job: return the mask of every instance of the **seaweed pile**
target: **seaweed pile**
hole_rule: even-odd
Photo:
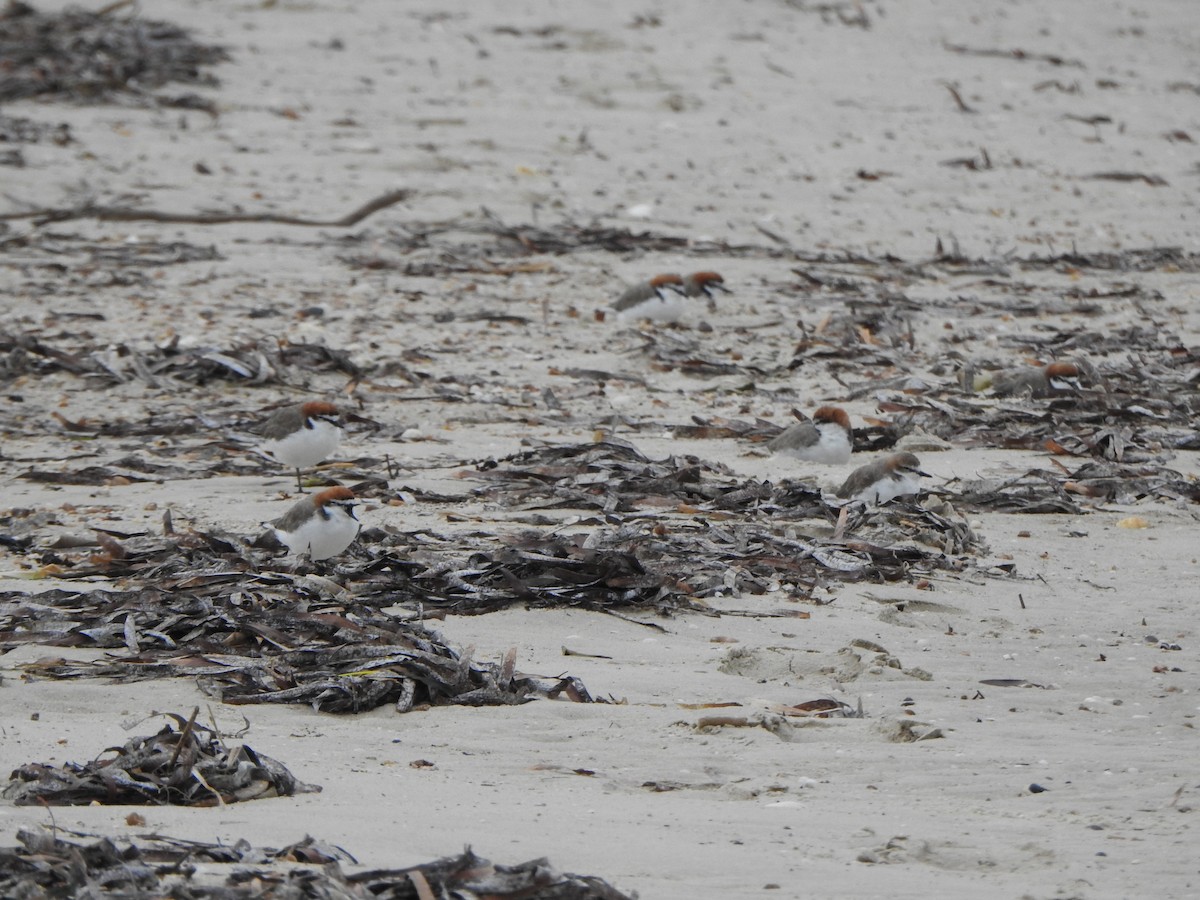
[[[97,13],[77,8],[53,13],[41,13],[25,2],[9,2],[0,13],[0,57],[6,61],[0,72],[0,104],[33,97],[63,99],[79,103],[109,103],[123,98],[157,105],[209,109],[211,103],[193,94],[170,97],[155,96],[152,92],[174,82],[213,87],[217,80],[203,69],[229,58],[224,48],[196,43],[187,30],[168,23],[117,14],[126,4],[116,3]]]
[[[356,380],[363,374],[346,352],[315,343],[287,343],[263,339],[229,347],[180,348],[177,337],[151,348],[139,349],[126,343],[68,349],[46,342],[32,333],[0,334],[1,376],[12,378],[24,374],[43,376],[56,372],[64,372],[87,380],[91,387],[103,389],[112,385],[138,381],[154,388],[173,383],[201,385],[222,380],[259,385],[272,385],[300,379],[297,374],[339,373]]]
[[[283,848],[257,847],[243,839],[231,844],[187,841],[153,834],[134,839],[113,839],[71,832],[22,829],[15,835],[20,846],[0,848],[0,894],[9,897],[58,896],[111,896],[139,900],[168,896],[213,900],[239,900],[263,897],[391,898],[395,900],[427,900],[434,897],[487,897],[496,900],[631,900],[601,878],[559,872],[544,858],[510,866],[490,862],[467,849],[460,854],[411,867],[346,871],[358,861],[344,849],[309,837]],[[85,842],[59,836],[68,833],[77,838],[96,838]]]
[[[131,739],[122,747],[112,748],[85,764],[68,763],[59,767],[37,763],[22,765],[12,772],[1,796],[17,805],[160,805],[211,806],[319,791],[321,787],[300,783],[283,764],[242,744],[229,748],[218,733],[196,722],[197,707],[188,718],[172,713],[163,713],[178,726],[178,731],[168,723],[155,735]]]
[[[329,581],[311,576],[257,575],[226,566],[216,572],[211,555],[202,564],[168,577],[161,567],[147,566],[138,589],[0,593],[0,650],[31,643],[50,646],[95,648],[110,651],[91,662],[45,657],[21,667],[28,675],[59,678],[102,677],[124,680],[182,676],[197,677],[204,692],[232,704],[265,703],[305,704],[324,712],[356,714],[390,703],[399,713],[436,704],[512,705],[540,696],[588,702],[592,699],[583,684],[570,676],[540,677],[516,672],[514,651],[497,663],[482,663],[445,645],[438,635],[420,624],[362,606],[327,599]]]

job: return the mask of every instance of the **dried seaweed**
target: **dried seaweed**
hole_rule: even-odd
[[[364,536],[339,562],[342,599],[301,573],[267,572],[259,550],[215,531],[98,537],[82,561],[66,552],[42,551],[42,562],[60,579],[97,576],[122,579],[123,590],[0,593],[0,648],[33,643],[111,651],[103,660],[79,663],[48,659],[25,666],[27,671],[54,677],[107,676],[122,679],[198,675],[205,690],[229,702],[302,702],[332,712],[355,712],[387,703],[404,710],[426,703],[518,703],[537,695],[589,701],[587,689],[570,677],[543,678],[516,674],[514,660],[482,665],[452,650],[420,625],[380,611],[387,606],[477,614],[516,604],[667,614],[680,609],[708,610],[706,599],[721,596],[771,596],[796,601],[838,582],[912,580],[967,565],[979,542],[955,516],[916,507],[883,510],[855,519],[852,538],[829,538],[837,512],[809,483],[736,480],[726,468],[688,456],[652,461],[630,444],[613,441],[537,448],[480,471],[487,498],[524,509],[558,507],[596,510],[598,527],[566,533],[531,531],[476,540],[423,535],[420,555],[390,549],[402,539]],[[806,520],[818,536],[806,536],[797,530]]]
[[[795,369],[815,361],[837,361],[837,367],[858,370],[865,365],[894,367],[904,370],[903,357],[912,355],[914,343],[912,318],[919,307],[902,295],[889,293],[874,298],[852,298],[845,301],[846,309],[828,315],[798,342],[788,369]]]
[[[165,22],[72,8],[52,13],[40,13],[25,2],[11,2],[0,13],[0,57],[6,61],[0,75],[0,103],[35,97],[51,97],[81,103],[109,103],[123,97],[178,106],[185,98],[154,98],[151,92],[173,82],[213,87],[217,79],[201,69],[229,59],[224,48],[196,43],[188,31]]]
[[[260,385],[284,383],[289,376],[298,383],[315,373],[340,372],[357,381],[363,373],[346,352],[322,344],[288,343],[267,339],[225,348],[201,347],[181,349],[176,341],[148,348],[137,348],[125,343],[93,348],[63,349],[50,345],[32,333],[0,334],[0,375],[41,374],[63,371],[89,379],[92,386],[105,388],[115,383],[138,381],[157,387],[160,379],[172,379],[202,385],[214,380],[229,380]]]
[[[483,468],[475,476],[491,483],[483,493],[515,509],[573,508],[598,510],[605,513],[626,513],[641,510],[674,510],[695,505],[713,510],[770,512],[786,518],[836,518],[813,485],[785,479],[779,483],[733,480],[731,470],[722,464],[687,455],[652,461],[630,443],[613,438],[593,443],[547,446],[508,457],[500,466]]]
[[[242,744],[229,748],[218,733],[194,721],[199,709],[194,709],[190,718],[171,713],[163,713],[179,727],[177,731],[169,722],[153,736],[134,738],[121,747],[111,748],[85,764],[67,763],[59,767],[34,762],[19,767],[12,774],[2,796],[18,805],[163,805],[210,806],[317,791],[321,788],[299,782],[283,764]]]
[[[515,658],[495,664],[477,662],[442,643],[438,635],[415,623],[372,609],[368,598],[356,599],[352,610],[346,603],[326,599],[302,577],[248,572],[244,561],[223,562],[210,554],[221,542],[210,536],[202,547],[178,548],[168,562],[157,561],[143,546],[166,543],[149,539],[126,541],[118,558],[109,558],[96,566],[145,585],[138,590],[18,592],[0,593],[0,649],[28,643],[123,650],[96,661],[78,663],[49,657],[27,665],[25,671],[52,678],[105,677],[129,680],[157,677],[199,676],[203,690],[230,703],[282,702],[307,704],[323,712],[353,713],[392,703],[401,712],[426,704],[492,705],[520,703],[541,695],[590,702],[586,687],[569,676],[545,678],[515,672]],[[407,568],[400,560],[388,570]],[[407,580],[393,574],[393,584]],[[366,571],[379,572],[378,562]]]
[[[177,897],[192,900],[249,900],[262,897],[385,898],[392,900],[427,900],[432,897],[487,897],[496,900],[631,900],[601,878],[559,872],[544,858],[512,866],[495,864],[466,849],[462,854],[411,867],[344,872],[343,867],[357,865],[357,860],[344,849],[309,837],[283,848],[257,847],[244,839],[229,843],[207,843],[148,834],[135,840],[100,838],[88,843],[66,840],[61,829],[50,832],[22,829],[15,835],[20,846],[0,848],[0,893],[7,897],[112,896],[132,900]],[[69,831],[77,839],[95,836]]]
[[[75,142],[69,124],[64,122],[55,124],[37,121],[29,118],[0,114],[0,143],[25,144],[36,144],[44,141],[62,146]]]
[[[410,585],[426,592],[425,604],[449,605],[457,612],[485,612],[519,602],[529,606],[566,605],[603,610],[637,606],[664,612],[677,608],[706,608],[697,602],[714,596],[779,594],[783,598],[810,597],[816,587],[838,581],[914,579],[937,569],[959,569],[980,544],[963,522],[920,509],[883,511],[857,521],[865,528],[847,541],[827,537],[839,513],[812,484],[796,481],[735,480],[727,468],[686,456],[651,461],[630,444],[610,439],[599,443],[546,447],[521,453],[478,474],[488,482],[484,496],[515,509],[565,508],[598,511],[609,526],[567,535],[529,532],[505,539],[505,549],[477,549],[465,567],[448,564],[414,574]],[[827,536],[805,537],[794,530],[805,520]]]
[[[1115,252],[1074,251],[1064,254],[971,258],[957,249],[948,253],[940,247],[930,259],[905,260],[891,255],[870,256],[848,250],[816,251],[793,247],[774,239],[770,244],[740,243],[588,225],[565,221],[548,228],[525,224],[508,225],[484,208],[481,212],[439,222],[406,222],[403,230],[349,235],[341,238],[343,264],[355,269],[398,271],[414,277],[440,277],[450,274],[555,274],[553,263],[531,257],[550,257],[579,252],[605,252],[622,256],[659,252],[714,261],[718,259],[775,259],[803,264],[792,270],[804,280],[798,285],[780,285],[786,291],[804,293],[819,291],[829,300],[841,296],[902,305],[915,311],[922,307],[896,293],[905,286],[919,281],[944,282],[948,274],[985,274],[992,278],[1009,278],[1012,271],[1103,272],[1200,271],[1200,255],[1175,247],[1132,248]],[[370,252],[357,250],[368,243]]]
[[[1147,499],[1200,503],[1200,484],[1178,472],[1157,465],[1137,466],[1104,461],[1086,462],[1075,471],[1034,469],[1013,477],[963,481],[953,495],[955,505],[965,508],[1024,513],[1079,513],[1083,511],[1074,498],[1130,504]]]
[[[655,368],[661,371],[677,371],[690,376],[711,378],[726,375],[761,376],[775,367],[773,359],[759,366],[742,360],[741,351],[724,351],[724,356],[717,356],[693,335],[661,330],[642,332],[643,343],[640,349],[651,359]]]
[[[865,386],[878,396],[880,411],[894,415],[907,428],[918,428],[962,446],[981,446],[1011,449],[1050,450],[1056,453],[1125,462],[1150,462],[1162,459],[1164,449],[1186,449],[1195,437],[1200,408],[1200,388],[1177,357],[1145,349],[1139,339],[1151,336],[1128,333],[1117,337],[1126,341],[1124,349],[1138,354],[1134,363],[1096,366],[1097,381],[1084,388],[1065,391],[1044,399],[999,400],[962,391],[957,384],[906,384],[900,389],[880,390],[878,384]],[[1061,343],[1063,351],[1091,348],[1085,332]],[[1022,342],[1022,336],[1010,336],[1009,341]]]
[[[408,200],[413,195],[409,189],[396,189],[377,196],[342,216],[335,218],[291,215],[273,212],[247,212],[241,209],[205,212],[179,212],[122,205],[108,205],[97,203],[91,198],[84,198],[79,202],[67,207],[26,209],[19,212],[0,213],[0,221],[31,220],[37,225],[82,219],[116,222],[148,221],[162,223],[213,225],[237,223],[275,223],[306,227],[327,227],[350,228],[377,212]]]
[[[1082,509],[1066,492],[1054,473],[1044,470],[1031,470],[1022,474],[1006,478],[974,479],[951,483],[947,488],[958,487],[952,493],[954,505],[962,509],[1025,514],[1082,514]]]
[[[877,543],[862,537],[843,540],[797,536],[782,529],[697,521],[690,523],[634,523],[615,529],[602,528],[567,536],[530,531],[507,538],[505,549],[475,552],[464,564],[450,562],[423,570],[401,585],[386,578],[360,588],[360,599],[369,603],[419,601],[425,609],[446,609],[458,614],[487,613],[519,604],[528,608],[571,607],[607,612],[643,610],[663,615],[684,610],[709,612],[706,599],[725,596],[777,596],[780,601],[810,600],[816,591],[839,582],[916,580],[938,570],[958,571],[969,564],[966,555],[977,550],[979,545],[940,536],[928,546]],[[912,516],[889,522],[889,540],[925,538],[934,528]],[[881,518],[870,523],[882,535]],[[760,608],[758,614],[771,615],[770,609]],[[956,556],[942,552],[947,545]]]

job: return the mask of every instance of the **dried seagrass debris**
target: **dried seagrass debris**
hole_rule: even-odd
[[[691,423],[674,425],[667,428],[674,438],[706,440],[719,439],[735,439],[753,443],[765,443],[782,431],[784,426],[761,419],[750,422],[718,416],[706,417],[693,415]]]
[[[0,114],[0,144],[35,144],[46,140],[60,147],[74,142],[69,123],[52,124],[22,117]]]
[[[244,838],[232,843],[207,843],[152,834],[132,839],[115,839],[75,832],[22,829],[16,835],[19,846],[0,848],[0,894],[7,897],[76,896],[116,896],[130,900],[176,897],[194,900],[249,900],[265,896],[408,900],[426,900],[431,897],[490,898],[494,900],[632,900],[600,878],[556,871],[545,858],[510,866],[493,863],[466,849],[463,853],[416,866],[355,871],[359,862],[345,849],[308,837],[284,848],[256,847]],[[92,841],[69,841],[62,834]]]
[[[879,297],[846,299],[845,310],[827,315],[812,329],[805,329],[805,334],[796,345],[788,369],[796,369],[817,361],[835,362],[834,370],[841,369],[859,370],[863,366],[886,366],[904,370],[913,354],[915,340],[912,321],[920,306],[900,294],[886,293]]]
[[[954,504],[963,508],[1022,513],[1082,513],[1076,498],[1133,505],[1145,499],[1200,503],[1200,484],[1176,471],[1156,465],[1126,465],[1104,461],[1086,462],[1073,472],[1061,467],[1057,470],[1033,469],[1011,477],[948,482]]]
[[[30,469],[20,474],[20,478],[38,483],[59,484],[111,485],[184,478],[190,477],[192,473],[188,468],[178,465],[162,465],[131,455],[107,465],[91,465],[57,472],[39,469]]]
[[[1043,257],[1034,256],[1020,260],[1021,267],[1025,269],[1038,269],[1051,268],[1061,270],[1075,269],[1108,270],[1127,272],[1171,271],[1190,272],[1200,271],[1200,254],[1185,251],[1179,247],[1154,247],[1129,249],[1116,252],[1069,253]]]
[[[463,564],[452,561],[425,569],[400,584],[385,579],[360,587],[359,600],[374,604],[389,600],[462,614],[486,613],[518,604],[531,608],[574,607],[606,612],[643,609],[666,615],[679,610],[711,611],[704,601],[714,597],[747,595],[809,598],[816,589],[838,582],[915,580],[937,571],[958,571],[970,564],[967,557],[980,549],[969,529],[926,511],[914,510],[880,528],[880,518],[870,521],[862,534],[842,540],[798,536],[782,528],[728,521],[682,520],[633,521],[615,528],[601,528],[569,535],[530,531],[504,538],[506,548],[478,550]],[[879,533],[879,542],[865,535]]]
[[[291,576],[262,576],[228,567],[221,570],[156,575],[152,568],[140,590],[0,594],[0,650],[28,643],[117,650],[91,663],[48,658],[27,664],[26,673],[57,678],[92,677],[135,680],[157,677],[200,677],[201,688],[229,703],[304,703],[320,711],[353,713],[392,703],[401,712],[430,704],[501,705],[521,703],[536,697],[562,698],[584,703],[593,700],[583,684],[569,675],[546,677],[517,673],[513,655],[498,663],[483,663],[442,643],[440,636],[419,624],[378,611],[357,599],[352,605],[326,600]],[[394,602],[398,596],[393,592],[380,602]]]
[[[150,92],[172,82],[213,86],[217,80],[201,69],[229,59],[224,48],[196,43],[188,31],[168,23],[121,15],[114,11],[94,12],[76,8],[42,14],[25,2],[11,2],[0,13],[0,57],[7,62],[0,74],[0,103],[35,97],[56,97],[80,103],[107,103],[126,97],[155,101]],[[187,98],[156,100],[167,105],[189,105]]]
[[[1047,398],[996,398],[971,394],[967,396],[955,385],[930,386],[922,390],[876,391],[878,409],[895,417],[905,430],[919,428],[961,446],[1040,450],[1119,461],[1146,462],[1162,459],[1164,450],[1185,449],[1196,434],[1195,423],[1200,412],[1200,389],[1186,380],[1183,373],[1160,364],[1144,366],[1145,375],[1139,378],[1133,369],[1100,367],[1103,387],[1072,390]]]
[[[931,495],[923,498],[922,503],[897,501],[878,507],[850,507],[853,511],[849,516],[849,531],[853,534],[869,534],[876,543],[885,546],[907,543],[919,545],[925,548],[939,548],[946,557],[945,564],[938,567],[952,570],[965,568],[967,556],[978,556],[987,552],[987,545],[952,504]]]
[[[29,763],[14,770],[2,795],[16,805],[165,805],[208,806],[319,791],[321,787],[300,783],[283,764],[242,744],[229,748],[218,733],[196,722],[197,707],[188,718],[174,713],[162,713],[177,725],[177,730],[169,722],[155,735],[131,739],[123,747],[110,748],[87,764],[69,763],[56,767],[40,763]]]
[[[212,380],[228,380],[259,385],[301,382],[315,374],[337,372],[356,380],[364,375],[347,352],[320,344],[284,343],[270,339],[221,348],[210,347],[180,348],[178,337],[166,344],[149,348],[137,348],[121,343],[67,350],[49,345],[32,333],[0,335],[0,351],[4,366],[17,373],[45,374],[62,371],[90,379],[92,386],[106,388],[116,383],[141,382],[157,387],[159,379],[171,379],[203,385]]]
[[[815,487],[806,483],[784,479],[779,483],[731,480],[732,471],[722,464],[687,455],[653,461],[628,442],[610,438],[603,441],[569,445],[549,445],[508,457],[498,465],[481,468],[476,476],[490,483],[482,493],[512,509],[593,508],[611,514],[650,509],[672,509],[680,506],[743,512],[768,510],[793,517],[835,517]]]
[[[1047,470],[1034,469],[1011,477],[961,480],[950,481],[945,486],[947,495],[951,497],[955,506],[961,509],[1024,514],[1080,514],[1084,511],[1066,492],[1059,477]]]
[[[669,500],[673,502],[704,502],[716,496],[720,490],[704,481],[705,474],[727,474],[731,471],[725,466],[691,457],[673,457],[659,461],[652,461],[631,444],[611,438],[600,442],[569,445],[549,445],[513,455],[501,461],[501,465],[482,467],[475,476],[491,483],[484,494],[498,497],[503,494],[505,505],[523,509],[567,507],[586,509],[597,508],[607,512],[628,512],[652,500]]]
[[[202,690],[229,704],[272,703],[303,703],[320,712],[356,714],[390,703],[402,714],[420,706],[443,704],[470,706],[518,705],[539,697],[593,703],[593,699],[581,681],[570,676],[548,678],[515,672],[515,649],[499,664],[477,663],[467,655],[448,656],[422,653],[403,647],[348,645],[341,648],[302,650],[272,656],[269,661],[226,660],[212,655],[206,661],[229,666],[213,674],[205,674],[198,680]]]
[[[141,284],[148,284],[150,280],[141,274],[119,273],[126,269],[160,268],[172,265],[224,259],[214,245],[198,245],[183,241],[162,241],[145,236],[135,241],[105,239],[41,229],[14,235],[0,241],[0,249],[24,251],[20,254],[21,270],[42,269],[56,275],[53,286],[27,282],[25,289],[57,298],[62,297],[67,287],[92,288],[98,286],[97,278],[130,278]],[[104,321],[107,317],[102,312],[75,313],[74,316]],[[17,214],[0,214],[0,220],[16,218]],[[0,129],[4,120],[0,116]],[[64,314],[51,314],[56,318]]]
[[[685,375],[704,378],[713,378],[723,376],[742,376],[746,388],[753,387],[753,378],[760,378],[776,368],[774,354],[766,354],[760,348],[748,349],[716,348],[693,334],[659,329],[638,332],[642,343],[638,349],[649,358],[653,367],[660,371],[677,371]],[[744,359],[746,353],[755,354],[758,358]]]
[[[1058,476],[1064,490],[1076,495],[1124,504],[1131,504],[1147,499],[1200,503],[1200,482],[1185,476],[1180,472],[1156,465],[1128,465],[1102,460],[1095,460],[1084,464],[1072,472]]]
[[[584,252],[621,254],[662,252],[706,259],[778,259],[802,264],[792,270],[803,280],[791,292],[819,292],[825,295],[903,302],[916,310],[928,303],[890,294],[916,282],[945,282],[948,276],[971,274],[1001,278],[1007,296],[1014,271],[1109,272],[1200,271],[1200,255],[1177,248],[1149,248],[1107,252],[982,259],[940,249],[930,258],[907,260],[888,254],[871,256],[849,250],[813,251],[788,246],[760,228],[773,242],[740,244],[563,221],[547,228],[526,224],[507,225],[487,209],[449,220],[405,223],[404,229],[348,235],[339,240],[347,250],[341,261],[352,268],[401,271],[411,276],[440,277],[453,273],[508,274],[554,274],[554,265],[540,260],[514,264],[496,261]],[[371,252],[357,251],[370,244]]]
[[[482,218],[469,216],[436,223],[409,222],[402,232],[349,236],[341,240],[346,247],[356,247],[369,240],[372,252],[348,252],[340,260],[352,268],[376,270],[397,270],[414,277],[443,277],[448,274],[474,273],[504,275],[521,274],[552,274],[556,268],[550,263],[507,263],[495,261],[542,255],[551,256],[582,252],[686,251],[693,248],[688,238],[610,227],[589,227],[567,222],[552,228],[523,225],[508,226],[485,210]]]

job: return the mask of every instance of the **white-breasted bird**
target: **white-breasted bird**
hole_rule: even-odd
[[[997,396],[1016,396],[1028,394],[1034,398],[1046,398],[1080,388],[1080,378],[1085,373],[1079,364],[1072,362],[1055,362],[1042,367],[1027,367],[999,372],[991,376],[991,389]]]
[[[903,452],[890,455],[858,468],[850,475],[836,493],[839,498],[862,502],[868,505],[880,505],[898,497],[918,494],[920,490],[920,477],[929,477],[921,470],[918,458],[913,453]]]
[[[675,322],[682,318],[689,306],[685,296],[685,286],[683,278],[678,273],[663,273],[628,288],[611,306],[619,322],[644,319],[666,322]]]
[[[286,545],[294,555],[306,554],[315,562],[343,552],[358,535],[361,525],[354,513],[356,501],[353,491],[343,486],[337,486],[319,492],[296,503],[281,517],[269,523],[279,541]]]
[[[323,401],[311,401],[278,409],[255,430],[263,439],[261,449],[282,464],[296,469],[298,491],[303,492],[299,469],[315,465],[325,459],[337,449],[342,437],[342,430],[338,423],[339,410],[334,404]]]
[[[725,287],[723,278],[719,273],[712,271],[698,271],[690,274],[683,279],[685,295],[691,297],[706,296],[712,302],[717,292],[726,293],[731,293],[730,289]]]
[[[790,426],[767,443],[768,449],[774,454],[811,462],[833,465],[843,465],[849,461],[852,449],[852,435],[849,417],[842,408],[831,406],[823,406],[815,410],[811,420],[798,422]]]

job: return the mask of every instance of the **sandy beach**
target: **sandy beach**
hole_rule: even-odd
[[[0,115],[69,131],[69,138],[1,142],[0,271],[0,478],[0,773],[31,763],[84,762],[191,709],[322,791],[208,808],[113,806],[0,806],[3,847],[24,827],[49,825],[123,839],[148,834],[279,847],[310,835],[347,849],[363,867],[405,867],[471,849],[504,865],[539,857],[647,900],[708,897],[1183,898],[1200,894],[1195,832],[1200,664],[1196,618],[1200,457],[1200,29],[1188,0],[963,3],[781,2],[431,4],[214,0],[141,4],[138,15],[179,25],[229,58],[203,68],[218,84],[171,84],[101,104],[50,95],[3,103]],[[428,707],[334,715],[299,704],[221,704],[189,678],[55,678],[27,667],[49,656],[85,664],[126,650],[23,640],[39,592],[143,589],[137,577],[72,574],[107,551],[97,527],[128,547],[192,531],[225,536],[244,551],[297,498],[294,474],[261,457],[247,428],[274,405],[329,398],[351,413],[343,443],[321,477],[362,485],[365,540],[324,573],[353,594],[372,555],[391,551],[431,571],[549,536],[619,547],[656,571],[639,542],[703,537],[730,555],[664,560],[674,601],[605,610],[517,602],[479,616],[405,602],[385,611],[423,620],[452,648],[547,679],[570,674],[602,702]],[[783,575],[793,560],[734,558],[750,533],[813,544],[835,541],[831,519],[789,517],[764,502],[732,508],[672,494],[688,477],[718,489],[805,481],[830,495],[856,466],[889,453],[898,438],[916,441],[927,492],[911,513],[854,519],[851,542],[912,549],[906,576],[849,578],[828,567],[804,591]],[[672,487],[612,509],[545,499],[571,481],[553,449],[612,441],[672,470]],[[730,291],[677,326],[615,321],[604,311],[627,286],[661,272],[719,271]],[[847,467],[790,461],[766,453],[763,436],[826,403],[847,409],[861,444]],[[1097,377],[1050,400],[963,390],[958,374],[1041,364],[1086,357]],[[406,197],[344,227],[326,224],[401,189]],[[820,719],[795,707],[834,699],[853,715]],[[1000,484],[1016,498],[1006,512],[985,499]],[[725,571],[727,590],[703,589],[709,571]],[[90,216],[99,207],[159,215]],[[1028,512],[1036,495],[1057,511]]]

